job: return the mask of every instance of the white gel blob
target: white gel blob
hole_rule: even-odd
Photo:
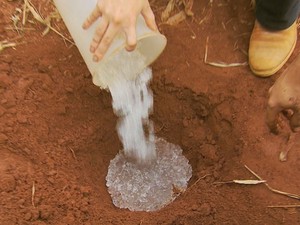
[[[157,161],[150,166],[142,168],[136,164],[127,161],[122,152],[117,155],[110,163],[107,176],[106,178],[108,190],[111,195],[114,205],[120,208],[127,208],[132,211],[155,211],[160,209],[174,200],[177,196],[173,188],[184,192],[187,188],[188,182],[192,175],[192,169],[187,160],[182,154],[182,150],[179,146],[169,143],[162,139],[158,138],[155,143],[157,154]]]

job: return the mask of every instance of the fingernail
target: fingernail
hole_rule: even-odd
[[[125,47],[128,52],[134,51],[136,46],[135,45],[133,46],[127,46]]]
[[[94,53],[95,51],[95,47],[90,46],[92,47],[90,47],[90,52]]]
[[[93,61],[96,62],[100,61],[99,60],[99,57],[95,55],[93,57]]]

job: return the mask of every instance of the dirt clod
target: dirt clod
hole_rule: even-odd
[[[0,192],[2,191],[6,192],[10,192],[15,190],[16,186],[16,181],[13,175],[9,174],[0,174]]]
[[[198,210],[199,211],[201,215],[205,216],[209,216],[210,215],[212,211],[211,207],[209,203],[205,203],[201,204],[201,205]]]
[[[5,74],[0,74],[0,88],[7,88],[12,82],[11,78],[6,74],[4,73]]]
[[[6,143],[8,139],[7,135],[6,135],[2,133],[0,133],[0,144],[5,144]]]
[[[53,214],[52,207],[48,205],[43,205],[39,206],[40,219],[41,218],[43,220],[48,220],[52,215]]]

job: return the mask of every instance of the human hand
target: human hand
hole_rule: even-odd
[[[290,117],[290,125],[294,132],[300,127],[300,70],[300,54],[297,57],[281,75],[270,89],[269,92],[269,97],[267,109],[267,124],[272,132],[278,133],[278,119],[279,113],[285,110],[292,110],[292,113]]]
[[[149,28],[153,30],[157,30],[157,26],[155,20],[154,14],[149,4],[148,0],[99,0],[94,10],[86,20],[83,25],[83,29],[88,29],[100,16],[101,18],[99,24],[96,29],[93,39],[90,46],[90,50],[94,55],[93,60],[97,62],[102,59],[113,40],[116,35],[121,31],[125,32],[126,40],[126,49],[130,51],[134,50],[137,42],[136,37],[136,21],[139,14],[141,13],[144,18],[146,23]]]

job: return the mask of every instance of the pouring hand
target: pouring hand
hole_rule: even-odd
[[[92,41],[90,47],[90,51],[94,54],[93,61],[100,61],[103,57],[111,44],[115,36],[121,31],[125,32],[126,40],[126,49],[130,51],[134,50],[137,42],[136,37],[136,21],[139,14],[141,13],[144,18],[146,23],[149,28],[153,30],[157,30],[157,26],[155,22],[154,14],[149,4],[148,0],[98,0],[98,3],[93,11],[83,24],[83,28],[88,29],[100,16],[101,19],[96,30]]]

